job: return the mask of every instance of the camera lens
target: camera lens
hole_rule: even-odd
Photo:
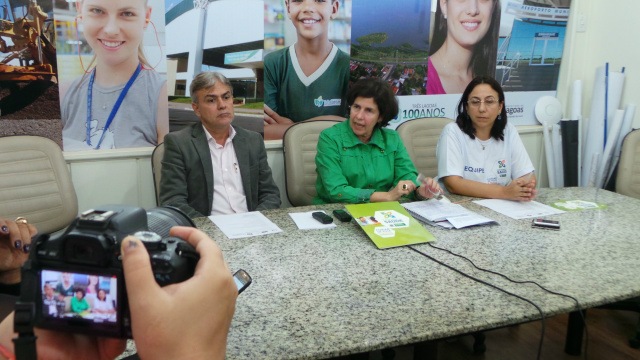
[[[190,218],[182,211],[173,207],[164,206],[151,209],[147,211],[147,219],[149,231],[154,232],[164,238],[169,236],[169,230],[174,226],[185,226],[196,227]]]

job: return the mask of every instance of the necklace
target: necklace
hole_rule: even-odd
[[[479,139],[477,136],[476,139],[480,144],[482,146],[482,150],[484,151],[491,141],[493,139],[489,138],[489,139],[484,141]]]

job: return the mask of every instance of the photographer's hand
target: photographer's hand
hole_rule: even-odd
[[[32,225],[25,223],[20,223],[0,218],[0,283],[7,284],[19,283],[21,279],[20,272],[21,265],[27,260],[31,243],[31,238],[37,234],[36,228]]]
[[[201,231],[191,227],[174,227],[169,234],[182,238],[195,247],[200,257],[193,277],[183,282],[166,286],[161,288],[155,281],[147,250],[139,239],[129,235],[122,243],[123,265],[131,315],[133,336],[139,355],[142,359],[225,359],[227,334],[235,309],[235,302],[238,292],[230,272],[223,259],[221,250],[214,241]]]
[[[120,339],[104,338],[38,329],[33,330],[37,338],[36,345],[39,360],[64,360],[68,359],[81,360],[111,360],[121,354],[125,349],[126,341]],[[11,353],[15,354],[14,345],[11,338],[16,338],[18,334],[13,332],[14,318],[13,312],[4,319],[0,325],[0,344]],[[5,359],[1,354],[0,359]]]

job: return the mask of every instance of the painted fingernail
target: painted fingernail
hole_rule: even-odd
[[[25,244],[23,248],[23,250],[25,253],[29,253],[31,246],[31,244]]]
[[[15,248],[17,249],[21,249],[22,247],[22,242],[21,240],[17,240],[14,244]]]
[[[125,239],[123,243],[122,250],[126,253],[133,250],[137,248],[139,244],[138,243],[136,238],[132,236],[125,238]]]
[[[7,226],[2,226],[1,228],[2,232],[6,233],[10,232],[9,231]]]

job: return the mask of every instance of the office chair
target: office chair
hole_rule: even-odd
[[[290,203],[294,206],[310,205],[316,194],[316,187],[315,189],[317,175],[316,171],[315,158],[317,151],[317,142],[321,131],[334,125],[340,121],[335,120],[310,120],[297,123],[287,129],[283,136],[283,149],[285,164],[285,180],[287,197]]]
[[[621,194],[640,199],[640,130],[634,130],[628,134],[624,139],[618,166],[618,175],[616,181],[616,192]]]
[[[634,130],[627,135],[623,142],[618,168],[618,172],[616,182],[616,192],[621,194],[640,199],[640,130]],[[639,297],[597,307],[605,309],[633,311],[640,314],[640,297]],[[629,343],[632,348],[640,348],[640,317],[634,335],[629,339]]]
[[[447,118],[421,118],[410,120],[403,123],[398,126],[397,130],[417,171],[428,177],[436,178],[438,170],[438,164],[436,156],[436,149],[440,134],[445,126],[454,121]]]
[[[154,183],[154,187],[156,196],[156,205],[160,206],[159,192],[160,186],[161,174],[162,166],[162,162],[164,154],[164,143],[161,143],[153,150],[151,158],[152,164],[152,170]]]
[[[56,143],[46,138],[37,136],[8,136],[0,138],[0,216],[12,220],[19,216],[24,217],[42,233],[51,233],[64,228],[78,215],[78,203],[76,193],[72,182],[70,173],[60,148]]]

